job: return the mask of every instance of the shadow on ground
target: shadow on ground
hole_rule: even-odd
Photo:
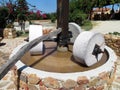
[[[0,43],[0,46],[2,46],[6,45],[6,43]]]

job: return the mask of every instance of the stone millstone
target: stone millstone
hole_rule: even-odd
[[[73,47],[73,53],[75,60],[79,62],[88,66],[91,66],[98,62],[102,58],[103,54],[102,52],[104,52],[105,43],[104,36],[102,34],[94,32],[86,31],[85,31],[80,34],[79,35],[76,39]],[[100,51],[101,49],[101,53],[98,52],[98,53],[93,52],[96,50],[96,46],[97,48],[98,46]]]
[[[69,25],[69,31],[73,32],[72,33],[72,38],[70,38],[70,42],[73,43],[74,43],[74,42],[78,35],[82,32],[81,27],[77,24],[73,22],[70,22]]]
[[[40,25],[30,25],[29,32],[29,41],[31,41],[37,38],[38,38],[38,37],[43,35],[42,26]],[[41,54],[43,53],[43,42],[40,42],[40,43],[31,49],[30,52],[32,55]]]

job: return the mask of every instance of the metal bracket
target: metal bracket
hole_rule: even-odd
[[[103,53],[103,51],[101,50],[99,45],[95,44],[94,49],[92,53],[93,56],[94,54],[98,62],[98,54]]]

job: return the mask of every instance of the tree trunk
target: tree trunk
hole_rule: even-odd
[[[62,28],[62,32],[58,35],[58,46],[59,46],[62,47],[60,46],[67,47],[68,45],[68,40],[69,36],[68,31],[68,23],[69,9],[69,0],[57,0],[57,28]]]

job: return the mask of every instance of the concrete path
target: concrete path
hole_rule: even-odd
[[[105,34],[111,32],[120,32],[120,21],[119,20],[117,21],[92,21],[93,25],[93,29],[91,29],[91,31],[95,31]]]

